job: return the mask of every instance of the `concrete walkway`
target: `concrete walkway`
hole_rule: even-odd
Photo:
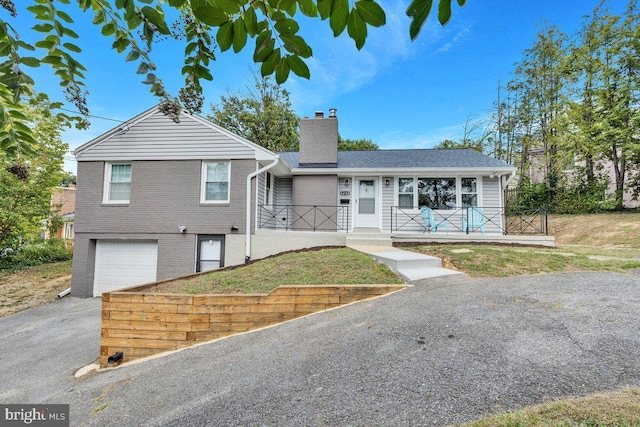
[[[403,250],[390,246],[377,246],[349,245],[353,249],[368,254],[379,262],[388,266],[406,280],[410,282],[424,279],[463,273],[441,267],[443,266],[440,258]]]

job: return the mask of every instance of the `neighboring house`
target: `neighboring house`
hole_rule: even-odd
[[[178,124],[163,115],[156,107],[78,148],[75,152],[78,163],[78,186],[72,292],[76,296],[87,297],[120,288],[238,264],[289,249],[346,241],[344,235],[363,228],[388,233],[422,233],[426,231],[417,206],[431,205],[439,220],[446,220],[452,233],[481,231],[462,226],[468,207],[480,207],[489,219],[482,232],[502,234],[503,186],[516,168],[470,149],[434,150],[388,150],[341,152],[337,150],[338,120],[333,109],[327,118],[321,113],[300,120],[300,152],[275,154],[198,116],[182,113]]]
[[[50,235],[47,230],[45,233],[45,239],[54,238],[74,239],[74,221],[75,213],[76,191],[75,185],[70,184],[66,187],[58,187],[54,189],[51,199],[51,210],[62,219],[63,223],[61,228],[53,235]]]

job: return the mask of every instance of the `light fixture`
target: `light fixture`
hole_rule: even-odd
[[[350,181],[349,181],[348,177],[347,179],[344,179],[344,184],[345,186],[349,186]]]
[[[178,229],[180,233],[185,233],[187,229],[187,227],[185,226],[178,226]]]
[[[232,231],[238,231],[238,228],[234,225],[232,225],[230,229]]]
[[[390,180],[389,178],[385,178],[385,186],[387,186],[387,188],[390,184]]]

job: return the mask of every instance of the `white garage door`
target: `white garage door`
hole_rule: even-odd
[[[157,241],[109,240],[98,240],[96,246],[94,285],[94,296],[99,296],[103,293],[140,284],[156,281],[157,263]]]

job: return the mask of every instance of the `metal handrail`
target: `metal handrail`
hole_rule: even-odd
[[[275,229],[313,231],[349,231],[349,206],[305,205],[258,205],[258,216],[257,229]]]
[[[503,234],[519,234],[548,235],[548,227],[547,210],[542,208],[538,209],[515,211],[509,211],[504,207],[473,207],[478,209],[477,215],[481,215],[482,227],[477,225],[470,225],[469,214],[472,207],[456,207],[449,209],[433,209],[435,223],[447,222],[450,231],[456,231],[467,234],[479,232],[488,227],[491,233],[499,232]],[[431,232],[430,228],[426,226],[421,214],[419,207],[405,208],[407,207],[392,206],[390,212],[391,232],[400,231],[408,231]]]

